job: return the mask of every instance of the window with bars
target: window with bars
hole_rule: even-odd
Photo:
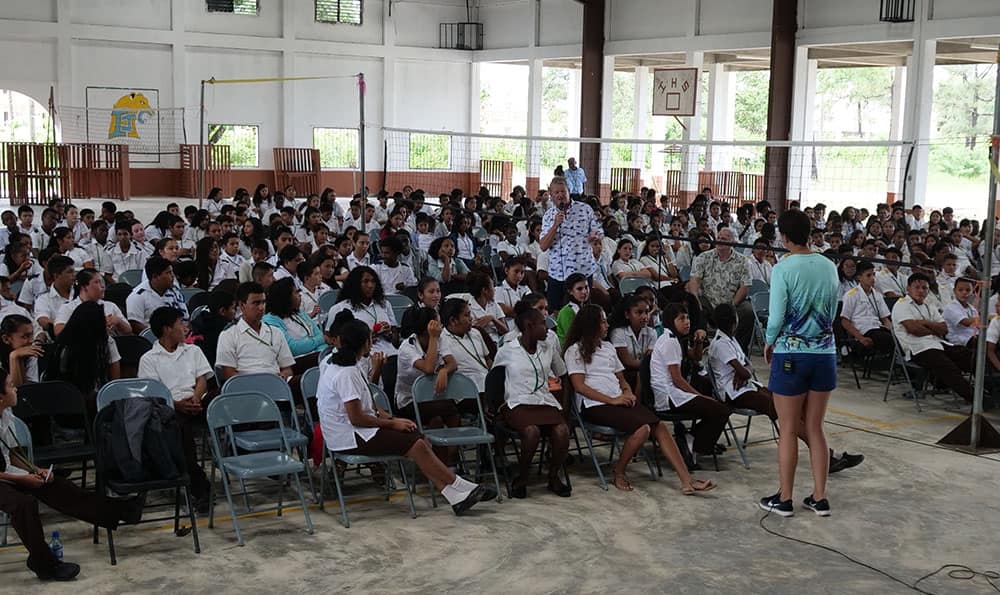
[[[325,23],[337,23],[357,25],[362,25],[362,0],[315,0],[315,21]]]
[[[314,127],[313,147],[319,150],[322,169],[354,169],[358,167],[358,130],[354,129]]]
[[[259,15],[259,4],[258,0],[206,0],[207,4],[207,10],[210,12],[218,12],[235,14],[253,16]]]
[[[230,166],[238,168],[256,168],[259,164],[259,146],[258,141],[259,127],[255,125],[208,124],[208,139],[210,145],[230,145]]]

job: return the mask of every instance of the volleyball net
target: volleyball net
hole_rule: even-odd
[[[598,172],[586,171],[593,193],[607,199],[613,191],[637,194],[642,187],[650,187],[669,197],[674,206],[685,206],[702,188],[710,187],[716,197],[735,205],[769,198],[765,189],[768,176],[786,172],[787,198],[807,204],[823,203],[832,209],[848,205],[867,205],[902,199],[912,143],[879,141],[833,142],[755,142],[657,141],[638,139],[525,137],[397,128],[385,128],[386,158],[386,189],[394,190],[405,184],[422,189],[429,195],[449,192],[454,188],[470,189],[487,188],[491,196],[507,196],[516,185],[533,192],[546,186],[559,166],[565,168],[568,157],[580,161],[581,151],[596,146],[600,165]]]
[[[184,108],[151,108],[140,95],[111,108],[64,106],[57,107],[62,143],[90,143],[123,144],[129,147],[130,160],[134,162],[159,162],[161,155],[179,154],[181,145],[187,142],[185,119],[186,112]]]

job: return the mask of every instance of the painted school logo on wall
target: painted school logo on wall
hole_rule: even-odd
[[[144,94],[134,92],[121,97],[114,103],[111,114],[108,132],[108,139],[125,138],[139,138],[137,124],[143,124],[153,117],[154,113],[147,98]]]

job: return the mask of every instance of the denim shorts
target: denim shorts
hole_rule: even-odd
[[[772,358],[768,389],[777,395],[798,396],[809,391],[824,392],[835,390],[837,383],[837,377],[836,354],[800,353],[774,353]]]

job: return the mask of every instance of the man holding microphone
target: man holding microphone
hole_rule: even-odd
[[[597,266],[589,243],[591,239],[599,239],[603,236],[600,224],[590,206],[582,202],[574,201],[570,198],[569,189],[565,178],[557,176],[549,184],[550,206],[543,216],[540,241],[540,248],[549,254],[547,297],[550,310],[558,310],[563,304],[565,296],[564,282],[568,276],[574,273],[581,273],[591,279]]]

